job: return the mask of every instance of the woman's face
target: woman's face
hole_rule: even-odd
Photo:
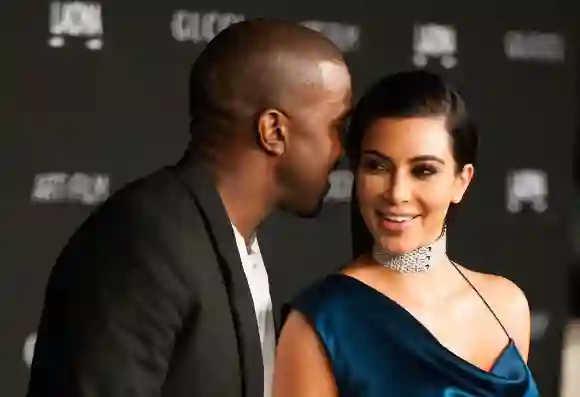
[[[446,121],[444,117],[413,117],[409,118],[389,118],[379,119],[369,126],[361,143],[361,154],[360,163],[355,175],[356,179],[356,192],[363,218],[375,240],[383,249],[393,253],[405,253],[434,241],[440,235],[450,203],[460,202],[473,176],[473,167],[467,164],[459,173],[452,152],[452,140],[446,128]]]

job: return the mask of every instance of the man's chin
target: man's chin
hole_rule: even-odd
[[[305,219],[310,219],[315,218],[321,213],[324,206],[324,199],[321,199],[316,206],[309,211],[305,211],[300,213],[298,213],[298,216]]]
[[[316,217],[322,212],[324,205],[325,199],[327,195],[330,190],[330,183],[328,183],[325,189],[323,194],[319,197],[315,205],[308,206],[308,207],[304,206],[291,208],[288,207],[283,209],[301,218],[307,219],[311,219]]]
[[[299,217],[305,219],[310,219],[315,218],[322,212],[324,205],[324,201],[326,194],[320,198],[314,206],[310,206],[307,208],[304,207],[299,209],[295,209],[290,212]]]

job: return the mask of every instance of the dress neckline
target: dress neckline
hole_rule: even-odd
[[[385,294],[373,287],[354,277],[341,273],[335,273],[330,276],[352,281],[352,285],[358,285],[363,290],[367,291],[372,295],[376,296],[393,307],[405,317],[407,318],[421,330],[424,335],[446,354],[456,360],[482,374],[493,375],[497,376],[494,372],[495,369],[509,350],[515,349],[517,356],[525,366],[525,362],[515,345],[514,340],[508,334],[508,341],[502,350],[501,350],[488,371],[483,369],[458,355],[442,344],[428,328],[419,321],[416,317],[400,304]]]

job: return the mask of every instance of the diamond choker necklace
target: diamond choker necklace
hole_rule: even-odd
[[[430,269],[432,265],[442,259],[446,254],[446,228],[444,227],[443,231],[439,238],[430,245],[419,247],[409,252],[402,254],[393,254],[382,250],[375,245],[372,251],[372,255],[373,259],[386,268],[403,273],[420,273],[425,272]]]

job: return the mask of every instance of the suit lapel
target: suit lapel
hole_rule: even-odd
[[[258,328],[250,290],[242,265],[230,221],[209,171],[199,164],[188,164],[182,163],[171,168],[193,195],[207,224],[207,229],[217,254],[226,287],[229,292],[229,302],[238,338],[238,346],[244,385],[244,397],[250,397],[263,396],[263,376],[264,372]]]

